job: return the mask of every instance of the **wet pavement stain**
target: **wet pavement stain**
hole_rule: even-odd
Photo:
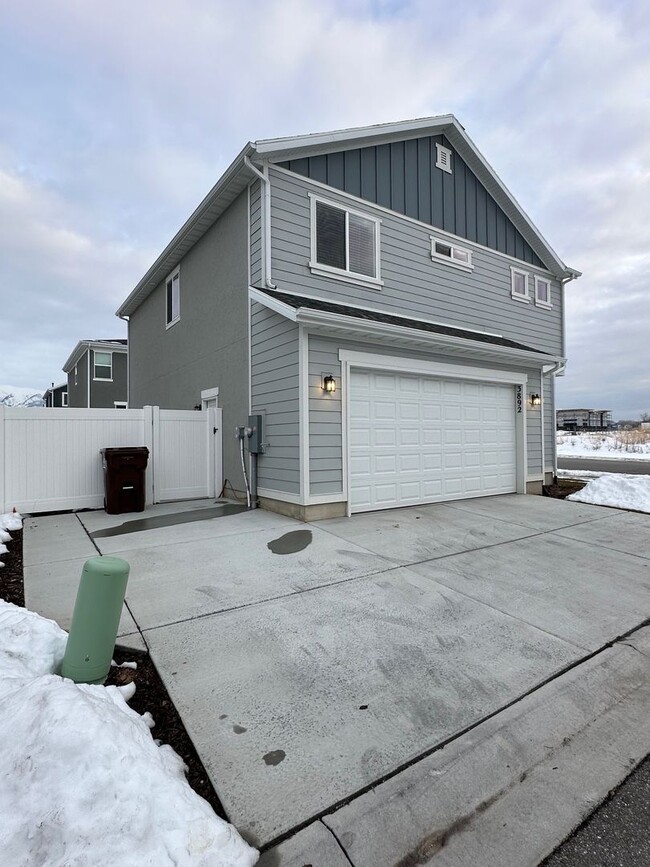
[[[126,521],[117,526],[93,532],[89,534],[91,538],[102,538],[176,525],[213,519],[239,513],[247,510],[247,506],[230,503],[224,503],[210,508],[191,510],[186,512],[168,515],[162,515]]]
[[[273,766],[277,765],[285,759],[286,753],[282,750],[274,750],[264,755],[263,758],[264,762],[269,766]]]
[[[311,544],[312,540],[312,532],[308,530],[298,530],[289,532],[278,538],[267,543],[267,548],[275,554],[283,555],[295,553],[303,550]]]
[[[237,724],[236,724],[232,726],[234,734],[242,734],[246,732],[247,730],[246,728],[241,726]]]

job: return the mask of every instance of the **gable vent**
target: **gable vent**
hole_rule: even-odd
[[[437,143],[436,144],[436,161],[435,166],[449,173],[452,173],[451,160],[451,150]]]

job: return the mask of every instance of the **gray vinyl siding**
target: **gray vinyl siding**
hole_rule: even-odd
[[[547,378],[547,385],[544,393],[545,407],[545,437],[546,467],[554,470],[555,466],[556,438],[556,418],[555,389],[556,381],[555,376],[549,375]]]
[[[301,175],[272,170],[272,274],[278,288],[298,294],[304,293],[343,303],[347,302],[388,312],[415,316],[460,327],[492,332],[555,355],[562,353],[560,282],[551,278],[552,309],[537,307],[533,302],[526,304],[511,298],[511,266],[520,267],[517,262],[484,247],[472,247],[474,271],[468,271],[431,259],[431,236],[436,234],[431,227],[410,221],[399,215],[378,211],[362,201],[353,203],[357,210],[364,210],[381,220],[380,243],[381,288],[360,286],[337,279],[315,275],[308,269],[311,252],[309,191],[337,203],[350,206],[350,199],[338,195],[336,191],[316,187]],[[533,294],[533,274],[550,278],[544,270],[528,264],[531,298]]]
[[[414,352],[406,349],[377,344],[343,341],[318,335],[309,335],[310,432],[310,494],[315,495],[343,492],[341,401],[344,397],[339,388],[334,396],[325,394],[319,386],[320,382],[317,378],[323,372],[332,373],[341,384],[341,365],[339,358],[339,349],[357,350],[384,355],[450,363],[469,364],[476,367],[510,370],[520,370],[528,376],[527,392],[539,392],[540,372],[535,369],[521,368],[514,364],[500,364],[467,358],[454,359],[447,355]],[[541,472],[541,418],[539,410],[526,409],[527,417],[527,472],[538,476]],[[515,397],[513,385],[513,402]]]
[[[75,386],[75,381],[74,366],[68,374],[68,403],[69,407],[78,408],[84,408],[88,406],[88,350],[82,356],[77,363],[77,381]]]
[[[166,329],[166,304],[165,281],[161,282],[129,318],[130,378],[130,406],[156,405],[169,409],[192,409],[201,403],[201,391],[219,387],[218,403],[223,410],[223,456],[224,476],[237,491],[244,489],[237,442],[232,434],[235,426],[245,424],[249,413],[248,380],[249,359],[248,346],[248,237],[248,194],[246,189],[180,261],[180,320]]]
[[[528,263],[543,266],[542,262],[465,162],[455,151],[443,135],[438,135],[292,160],[279,164],[284,168],[467,239],[499,251]],[[452,174],[436,167],[436,142],[451,150]]]
[[[251,379],[252,413],[264,415],[266,452],[258,458],[258,487],[287,493],[300,494],[299,397],[299,330],[296,324],[253,301],[251,308]]]
[[[262,275],[262,260],[263,252],[262,229],[261,186],[261,182],[258,181],[250,186],[250,279],[251,285],[256,286],[261,285]]]
[[[95,408],[114,408],[114,402],[127,402],[127,353],[112,352],[112,381],[95,380],[93,376],[94,372],[94,350],[90,349],[88,353],[90,368],[90,407]]]

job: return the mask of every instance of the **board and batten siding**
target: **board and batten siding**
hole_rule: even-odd
[[[537,266],[542,266],[542,262],[465,162],[455,151],[443,134],[354,149],[287,161],[279,165],[294,172],[439,228]],[[436,167],[437,154],[436,143],[451,150],[451,173]]]
[[[300,493],[299,394],[299,330],[297,325],[254,301],[251,306],[251,413],[264,415],[264,439],[267,444],[265,453],[258,458],[258,488],[296,494]]]
[[[474,269],[470,271],[432,260],[430,236],[436,234],[433,227],[408,220],[399,214],[380,211],[364,200],[355,202],[333,190],[324,190],[300,175],[271,167],[272,197],[272,277],[278,288],[298,294],[304,293],[340,303],[351,303],[392,313],[415,316],[459,327],[493,332],[557,356],[562,352],[561,299],[560,283],[551,278],[552,309],[538,307],[533,303],[523,303],[511,297],[511,266],[524,268],[530,275],[530,293],[534,295],[533,274],[549,277],[547,272],[531,264],[520,263],[485,247],[471,246]],[[383,285],[379,288],[362,286],[314,274],[308,269],[311,252],[310,233],[310,192],[336,203],[363,211],[380,219],[380,268]]]
[[[401,348],[369,343],[345,341],[309,334],[310,458],[310,492],[312,496],[343,492],[343,447],[341,413],[342,389],[338,388],[334,396],[325,394],[320,387],[320,378],[323,373],[331,373],[341,384],[341,364],[339,360],[339,349],[361,351],[386,356],[451,363],[467,364],[488,369],[521,370],[528,375],[527,393],[539,392],[539,370],[519,367],[515,364],[499,364],[466,358],[460,359],[437,353],[420,353]],[[539,475],[541,471],[541,418],[539,410],[527,408],[527,470],[530,475]],[[513,403],[515,399],[515,391],[513,386]]]

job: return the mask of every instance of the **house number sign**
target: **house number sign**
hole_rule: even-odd
[[[523,402],[522,391],[522,385],[517,385],[516,388],[516,410],[518,414],[522,413]]]

